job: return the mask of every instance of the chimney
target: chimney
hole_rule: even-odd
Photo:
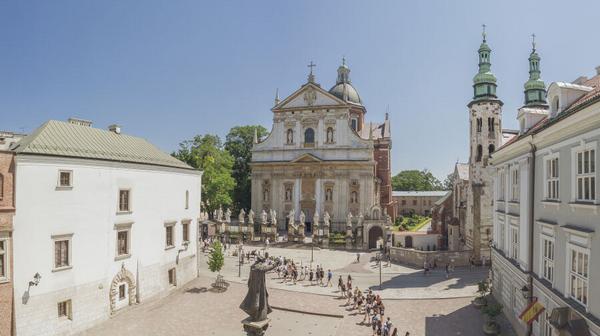
[[[71,117],[71,118],[68,119],[68,123],[72,124],[86,127],[90,127],[92,126],[92,122],[87,120],[80,119]]]
[[[594,69],[596,70],[596,74],[599,75],[600,75],[600,66],[598,66]]]
[[[120,126],[116,124],[113,124],[108,127],[108,129],[109,131],[114,133],[117,134],[121,134],[121,128]]]

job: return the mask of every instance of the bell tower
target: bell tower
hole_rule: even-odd
[[[487,43],[487,36],[484,24],[482,36],[482,42],[478,50],[479,61],[478,66],[478,72],[473,79],[473,98],[468,105],[470,124],[470,139],[469,176],[470,184],[468,196],[467,221],[465,229],[465,242],[468,248],[473,249],[474,256],[478,262],[484,257],[490,260],[489,249],[493,222],[492,213],[493,192],[492,172],[489,166],[489,160],[494,151],[501,145],[502,137],[501,119],[503,102],[498,99],[496,92],[497,87],[495,75],[491,71],[491,49]]]

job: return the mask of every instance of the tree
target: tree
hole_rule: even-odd
[[[446,190],[453,190],[454,188],[454,173],[449,173],[451,174],[448,174],[442,185],[443,189]]]
[[[233,207],[238,211],[241,209],[249,209],[251,206],[251,180],[250,176],[251,172],[250,166],[251,156],[251,151],[253,143],[255,129],[259,139],[267,134],[267,130],[263,127],[259,125],[250,125],[248,126],[241,126],[233,127],[229,132],[226,137],[224,148],[231,154],[234,159],[232,175],[236,182],[232,195],[233,201]]]
[[[405,170],[392,177],[392,186],[394,191],[426,191],[443,190],[441,182],[430,172],[427,170]]]
[[[209,253],[207,263],[211,272],[220,272],[220,271],[224,265],[224,261],[223,248],[221,243],[217,239],[212,245],[212,249]]]
[[[192,140],[188,140],[181,143],[178,151],[172,154],[175,157],[195,168],[203,170],[202,187],[202,198],[203,208],[212,216],[214,210],[221,206],[227,207],[232,204],[231,192],[235,186],[235,181],[232,176],[233,158],[228,152],[224,150],[221,142],[218,136],[214,135],[198,135]]]

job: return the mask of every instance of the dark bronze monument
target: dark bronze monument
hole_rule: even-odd
[[[268,326],[269,320],[268,315],[272,310],[268,303],[268,294],[266,286],[266,274],[278,265],[268,260],[268,254],[265,254],[265,259],[257,256],[257,260],[251,267],[248,282],[248,293],[239,307],[250,316],[242,321],[245,330],[249,335],[256,336],[263,335]]]

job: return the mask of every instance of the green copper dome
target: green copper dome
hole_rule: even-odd
[[[541,78],[540,62],[541,58],[536,51],[535,39],[535,35],[533,35],[534,40],[532,41],[533,46],[532,51],[529,57],[529,80],[524,84],[525,106],[547,106],[547,102],[546,98],[547,94],[546,90],[546,86],[544,82]]]
[[[473,100],[488,99],[496,99],[496,87],[497,87],[495,75],[491,71],[491,60],[490,62],[491,49],[488,45],[486,39],[486,34],[484,29],[483,36],[483,40],[478,50],[479,58],[479,72],[474,76],[473,81],[474,95]]]

